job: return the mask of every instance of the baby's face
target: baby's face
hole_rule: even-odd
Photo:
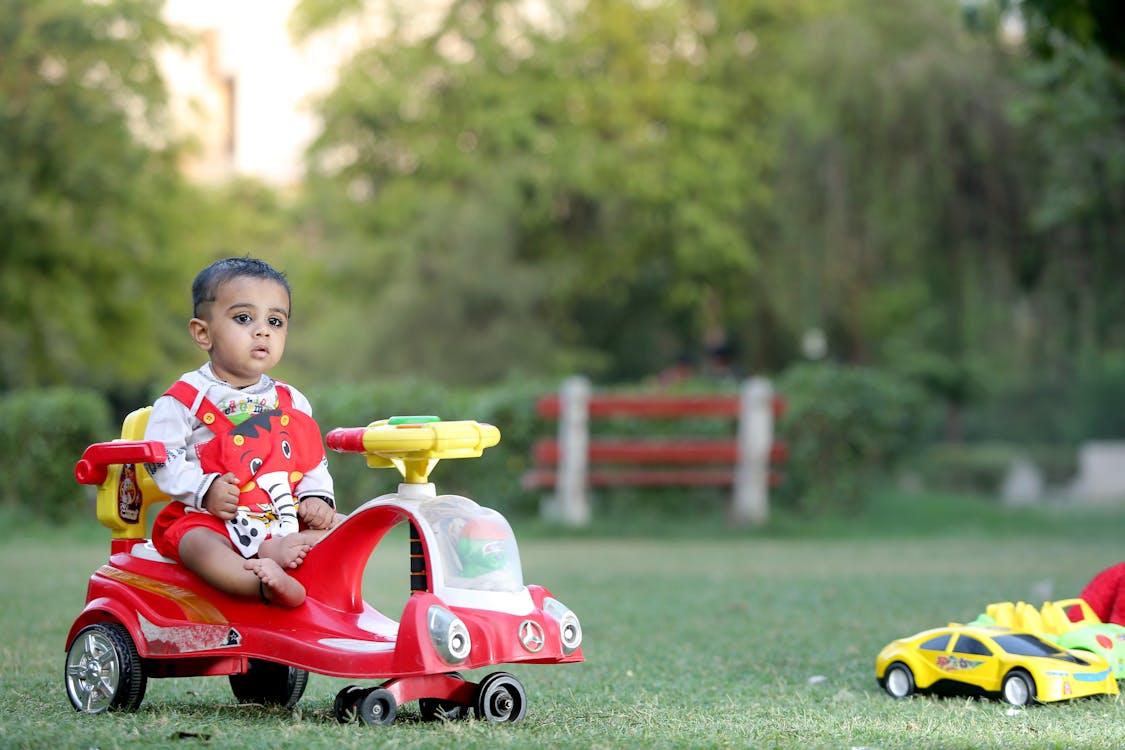
[[[251,385],[278,363],[283,355],[288,327],[290,300],[286,288],[276,281],[251,277],[238,277],[223,284],[218,288],[215,300],[204,310],[202,318],[193,320],[193,335],[200,348],[209,352],[213,371],[219,377],[237,388]]]

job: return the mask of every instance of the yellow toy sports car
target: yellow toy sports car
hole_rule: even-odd
[[[947,694],[980,694],[1000,697],[1011,705],[1022,706],[1032,701],[1047,702],[1097,695],[1115,695],[1119,693],[1117,682],[1106,660],[1092,653],[1066,650],[1034,634],[998,627],[958,625],[928,630],[890,643],[877,655],[875,672],[878,683],[894,698],[905,698],[917,691]]]

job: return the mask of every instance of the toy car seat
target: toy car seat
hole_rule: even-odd
[[[1042,618],[1038,609],[1027,603],[1022,601],[1016,604],[1016,619],[1019,629],[1037,633],[1047,633]]]
[[[1016,617],[1015,612],[1015,605],[1011,602],[998,602],[987,605],[986,610],[987,615],[993,618],[995,625],[1010,628],[1014,627]]]
[[[120,439],[89,446],[75,467],[75,477],[79,483],[97,486],[96,508],[98,521],[111,530],[111,553],[131,551],[142,556],[163,559],[154,549],[148,554],[135,546],[145,541],[148,531],[148,508],[171,499],[159,489],[145,468],[144,463],[162,463],[167,459],[163,442],[142,440],[152,408],[147,406],[130,413],[124,420]]]

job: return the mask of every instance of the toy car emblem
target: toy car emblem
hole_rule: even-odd
[[[536,622],[532,620],[525,620],[519,625],[518,636],[521,644],[531,653],[537,653],[542,649],[545,643],[545,637],[542,627]]]

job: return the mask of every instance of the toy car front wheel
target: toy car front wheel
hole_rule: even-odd
[[[474,703],[476,717],[492,722],[505,722],[516,723],[524,717],[526,710],[526,696],[523,686],[515,676],[505,672],[497,672],[487,676],[477,687]]]
[[[361,721],[370,726],[392,725],[397,712],[397,703],[392,693],[384,688],[375,688],[366,694],[358,704],[358,714]]]
[[[147,685],[147,679],[136,647],[126,628],[115,621],[88,625],[78,633],[68,648],[66,660],[65,679],[68,696],[75,709],[87,713],[96,714],[111,710],[135,710],[142,701]]]
[[[903,699],[913,694],[915,690],[915,682],[913,674],[909,667],[900,662],[895,662],[887,668],[884,678],[884,688],[889,695],[897,699]]]
[[[1004,677],[1001,688],[1001,693],[1004,700],[1015,706],[1025,706],[1035,698],[1035,687],[1033,679],[1026,671],[1016,669],[1010,672]]]
[[[288,665],[259,659],[250,659],[248,671],[243,674],[231,675],[229,679],[232,690],[236,698],[243,703],[254,703],[291,708],[297,704],[304,692],[308,678],[308,672]]]

